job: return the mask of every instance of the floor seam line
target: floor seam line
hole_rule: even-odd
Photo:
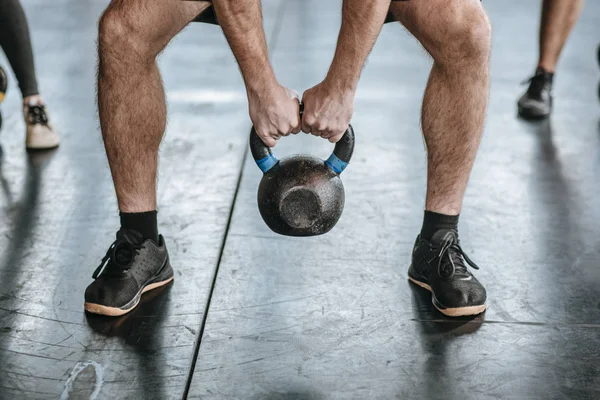
[[[209,311],[220,268],[229,231],[231,224],[237,198],[241,184],[246,160],[248,152],[247,147],[243,154],[242,161],[242,165],[239,172],[235,189],[223,238],[220,248],[219,254],[211,282],[211,285],[208,293],[201,324],[195,346],[191,365],[183,396],[183,399],[187,399],[197,361]]]
[[[220,249],[218,258],[213,275],[210,288],[207,296],[207,300],[195,345],[192,361],[186,382],[183,395],[184,400],[188,398],[194,373],[196,366],[210,308],[224,252],[232,221],[237,199],[241,185],[246,162],[248,155],[248,146],[246,146],[242,157],[241,166],[238,175],[235,189]],[[277,39],[281,31],[282,24],[281,22],[284,9],[287,1],[282,0],[277,10],[276,20],[270,36],[273,43],[268,52],[270,58],[276,47]]]

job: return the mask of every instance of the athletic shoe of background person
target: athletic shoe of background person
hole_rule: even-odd
[[[8,79],[6,73],[2,67],[0,67],[0,103],[2,103],[5,97],[6,92],[8,84]],[[0,112],[0,129],[2,125],[2,116]]]
[[[52,126],[46,109],[43,103],[39,101],[37,102],[25,103],[23,107],[24,118],[26,126],[26,148],[29,150],[39,150],[50,149],[58,147],[60,140],[58,135]]]
[[[518,112],[520,116],[526,119],[541,119],[546,118],[550,115],[552,108],[552,93],[553,73],[546,72],[543,68],[538,68],[534,76],[524,83],[529,83],[529,87],[524,95],[518,100]]]

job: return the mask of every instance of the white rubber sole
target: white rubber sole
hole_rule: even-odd
[[[47,150],[56,148],[60,145],[60,140],[58,136],[54,131],[50,133],[41,134],[37,133],[27,133],[26,142],[26,149],[31,150]]]
[[[114,307],[105,306],[98,304],[85,302],[84,305],[85,310],[91,313],[103,315],[108,316],[120,316],[125,314],[133,310],[138,305],[143,294],[149,291],[165,285],[173,281],[174,277],[170,277],[169,279],[162,281],[153,283],[147,286],[143,289],[138,297],[136,303],[129,308],[125,309]]]
[[[446,316],[454,317],[467,316],[477,315],[485,311],[488,305],[485,304],[477,306],[473,306],[456,308],[450,308],[442,309],[438,307],[433,300],[433,293],[432,289],[428,284],[421,282],[409,277],[408,279],[412,282],[421,287],[427,290],[432,293],[432,303],[436,309]]]

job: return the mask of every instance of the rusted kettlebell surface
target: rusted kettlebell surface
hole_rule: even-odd
[[[253,127],[250,134],[250,148],[255,161],[264,174],[258,188],[258,205],[261,216],[270,229],[279,234],[291,236],[313,236],[326,233],[334,227],[342,214],[345,199],[344,188],[339,175],[347,166],[353,153],[355,140],[353,129],[350,125],[343,137],[335,146],[333,153],[326,161],[309,155],[296,155],[278,160],[272,153],[270,148],[264,144]]]

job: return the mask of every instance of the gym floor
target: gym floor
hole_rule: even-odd
[[[471,319],[450,319],[433,310],[429,294],[407,282],[406,274],[413,242],[420,227],[424,199],[425,159],[419,125],[420,104],[430,62],[418,43],[398,24],[386,25],[363,73],[352,121],[358,140],[354,159],[342,177],[346,188],[346,207],[340,222],[327,236],[294,239],[276,235],[265,226],[256,208],[256,190],[261,174],[246,152],[250,126],[242,80],[219,27],[194,23],[172,42],[160,59],[169,102],[169,126],[162,146],[159,188],[159,228],[166,237],[176,274],[174,284],[145,296],[136,311],[116,319],[84,314],[83,293],[118,228],[118,211],[95,112],[96,25],[106,1],[30,0],[24,2],[31,26],[41,89],[63,143],[57,151],[26,154],[19,93],[13,75],[2,111],[4,121],[0,141],[0,399],[179,399],[183,397],[209,399],[599,399],[600,395],[600,110],[597,91],[600,74],[595,54],[599,42],[600,2],[590,0],[563,53],[556,77],[554,113],[549,121],[530,123],[516,118],[516,101],[525,88],[518,84],[534,72],[540,1],[503,0],[485,2],[494,28],[491,97],[485,135],[466,196],[460,229],[464,249],[482,269],[475,274],[488,290],[489,310]],[[340,17],[339,2],[264,0],[265,27],[276,72],[282,83],[301,92],[323,78],[333,53]],[[311,136],[284,138],[276,148],[278,156],[306,151],[326,158],[332,146]]]

